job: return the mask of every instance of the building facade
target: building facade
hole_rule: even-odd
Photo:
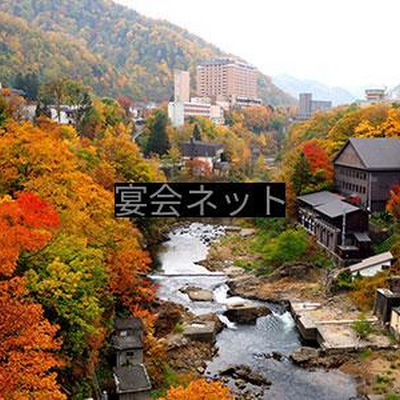
[[[309,119],[315,112],[322,111],[326,111],[332,108],[332,101],[313,100],[312,93],[300,93],[299,98],[299,111],[296,119],[304,120]]]
[[[203,142],[201,141],[197,141],[192,138],[187,142],[182,142],[180,146],[182,155],[184,162],[196,160],[200,161],[208,165],[211,171],[213,171],[216,165],[221,163],[221,157],[224,152],[224,147],[220,144]]]
[[[209,97],[214,98],[221,97],[233,102],[238,98],[247,99],[257,99],[257,71],[255,67],[243,62],[227,58],[229,59],[222,59],[205,62],[197,67],[197,95],[200,97]]]
[[[347,198],[351,198],[362,207],[373,213],[384,211],[390,196],[390,192],[396,185],[400,183],[400,140],[383,138],[375,139],[361,139],[351,138],[347,142],[334,159],[335,179],[335,186],[337,191]]]
[[[169,103],[168,108],[168,114],[174,127],[178,127],[183,126],[185,122],[191,118],[201,117],[209,119],[216,125],[222,125],[225,123],[224,116],[224,112],[222,107],[218,105],[213,105],[209,103],[197,101],[195,103],[192,98],[192,101],[183,103],[181,102],[173,102]]]
[[[367,257],[371,255],[371,242],[368,236],[368,214],[360,208],[346,202],[343,196],[327,191],[323,191],[304,195],[297,198],[298,222],[311,234],[316,237],[317,242],[322,246],[342,260],[358,260]]]
[[[137,318],[128,318],[126,319],[117,319],[115,323],[115,333],[112,338],[112,343],[116,359],[115,366],[113,373],[115,388],[115,392],[119,400],[150,400],[151,383],[145,366],[143,363],[143,324],[141,320]]]
[[[190,101],[190,71],[174,70],[174,102],[180,102],[184,103]]]

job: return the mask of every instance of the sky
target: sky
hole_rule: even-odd
[[[400,53],[398,49],[400,4],[400,0],[115,0],[149,17],[164,19],[187,29],[219,47],[223,50],[241,57],[258,67],[264,73],[271,76],[282,74],[288,74],[301,79],[311,79],[319,81],[330,86],[339,86],[352,90],[375,85],[391,87],[400,83]]]

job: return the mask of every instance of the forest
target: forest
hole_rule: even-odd
[[[7,85],[12,85],[15,70],[25,73],[38,73],[41,82],[46,83],[61,76],[82,79],[101,96],[114,96],[126,94],[142,102],[155,102],[168,101],[172,92],[173,76],[173,69],[189,69],[194,74],[196,65],[201,61],[226,55],[221,50],[184,30],[167,22],[145,18],[134,11],[106,0],[61,0],[54,2],[43,0],[25,0],[17,2],[6,0],[0,3],[0,81]],[[259,78],[259,95],[265,103],[274,105],[293,104],[294,100],[289,96],[273,85],[270,78],[260,73]]]

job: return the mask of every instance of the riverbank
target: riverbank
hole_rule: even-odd
[[[234,279],[254,279],[251,275],[246,276],[242,269],[234,267],[228,260],[217,274],[204,267],[204,260],[210,260],[209,253],[218,239],[227,237],[230,228],[195,223],[174,229],[169,235],[169,239],[160,250],[159,257],[161,269],[151,277],[158,284],[158,296],[160,300],[172,302],[185,308],[184,313],[190,312],[183,320],[173,324],[172,332],[160,340],[167,340],[173,366],[179,371],[202,375],[210,379],[220,379],[233,389],[239,399],[271,398],[286,400],[304,399],[311,400],[328,400],[347,399],[356,395],[354,381],[345,373],[317,368],[310,370],[297,366],[290,358],[291,354],[301,347],[300,338],[293,319],[281,301],[268,302],[256,300],[256,292],[251,296],[247,292],[246,298],[234,294],[228,284]],[[205,314],[212,314],[225,323],[225,328],[215,336],[215,346],[194,341],[184,336],[187,324],[195,325],[195,335],[197,329],[204,330],[197,320]],[[240,233],[249,238],[254,233],[248,230]],[[244,310],[250,312],[251,318],[247,315],[242,319]],[[252,285],[244,284],[241,290]],[[230,318],[239,318],[236,323]],[[234,312],[227,313],[233,306]],[[170,310],[167,315],[174,314]]]
[[[397,370],[400,365],[397,347],[386,331],[376,325],[368,339],[360,339],[353,327],[352,321],[357,321],[360,317],[360,312],[348,297],[344,295],[332,296],[325,291],[326,271],[307,263],[284,265],[261,276],[255,275],[260,269],[253,271],[249,268],[245,269],[236,265],[254,265],[258,255],[247,251],[252,240],[252,235],[244,235],[244,230],[236,230],[212,245],[207,258],[201,264],[212,271],[225,272],[229,277],[227,284],[230,288],[230,294],[245,298],[283,304],[290,310],[296,321],[298,328],[308,325],[319,330],[310,339],[316,346],[319,338],[320,351],[310,352],[312,356],[296,364],[308,369],[323,368],[327,370],[337,369],[356,378],[357,390],[360,395],[389,395],[400,391],[400,377]],[[367,314],[362,317],[373,321],[374,317]],[[300,324],[302,318],[306,323]],[[308,333],[314,329],[308,329]]]

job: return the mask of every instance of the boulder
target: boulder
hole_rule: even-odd
[[[288,263],[289,264],[284,264],[278,268],[267,277],[265,278],[267,282],[275,282],[280,280],[284,278],[294,278],[300,280],[306,280],[310,277],[310,273],[313,269],[313,265],[308,263],[296,263],[292,264]]]
[[[225,327],[226,326],[220,319],[216,314],[210,313],[209,314],[205,314],[197,316],[195,320],[196,321],[206,322],[210,321],[214,322],[215,332],[215,334],[217,334],[221,332]]]
[[[215,322],[211,321],[205,321],[195,320],[184,327],[183,333],[184,337],[193,341],[205,342],[210,343],[214,343],[215,341],[216,330],[216,326]]]
[[[256,232],[256,230],[254,229],[250,229],[244,228],[246,229],[242,229],[239,234],[240,234],[241,237],[245,238],[251,236],[253,236]]]
[[[162,337],[167,335],[172,332],[177,324],[189,319],[193,316],[181,305],[171,302],[161,302],[157,308],[157,312],[155,324],[155,337]]]
[[[309,363],[313,361],[316,361],[319,357],[319,353],[318,349],[313,348],[309,347],[301,347],[295,351],[291,355],[290,357],[292,361],[296,364],[302,364]]]
[[[213,301],[213,295],[212,291],[192,286],[188,286],[181,289],[180,290],[181,292],[187,294],[191,301],[208,302]]]
[[[257,386],[264,386],[264,385],[268,386],[272,384],[270,381],[265,378],[260,374],[253,371],[249,366],[245,365],[239,365],[235,366],[231,366],[219,372],[220,377],[224,377],[228,376],[236,380],[241,384],[245,382]]]
[[[269,315],[271,312],[267,307],[263,306],[257,306],[247,303],[238,303],[240,304],[228,305],[227,309],[223,314],[231,321],[240,324],[254,324],[259,317]]]

